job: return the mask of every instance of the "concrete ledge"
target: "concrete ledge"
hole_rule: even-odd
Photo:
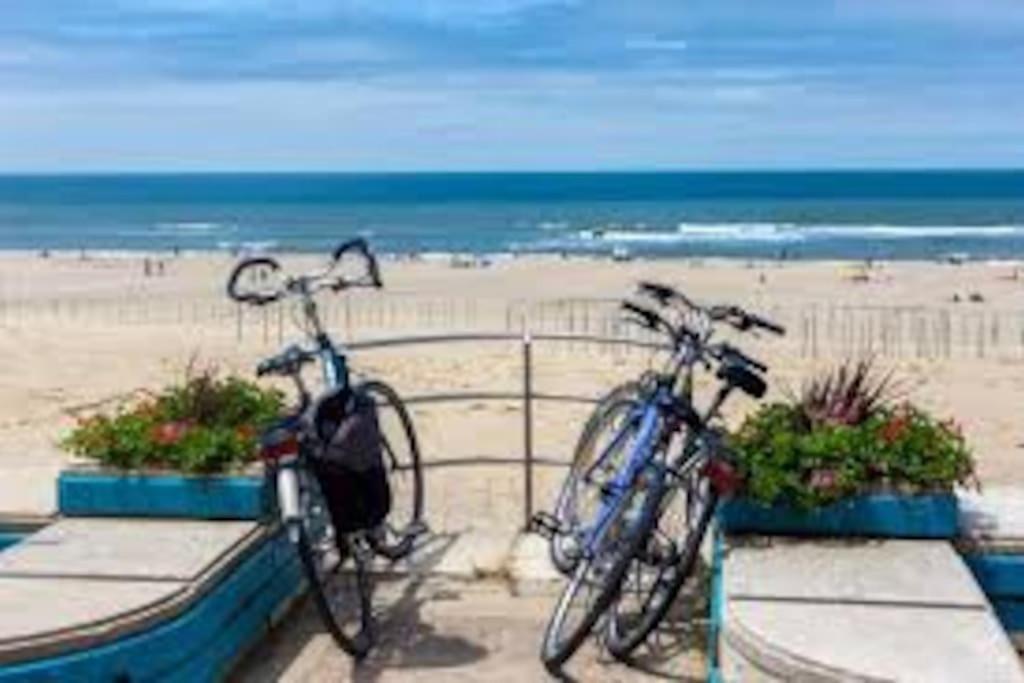
[[[0,682],[66,680],[215,680],[225,673],[241,649],[264,632],[275,614],[302,588],[302,572],[296,555],[283,532],[260,527],[225,554],[221,551],[192,581],[136,578],[2,578],[0,584],[21,594],[39,611],[51,610],[35,633],[7,634],[0,645]],[[67,596],[78,599],[80,607],[68,610]],[[121,606],[121,612],[111,614],[110,603]],[[77,623],[58,624],[64,616]],[[24,624],[17,614],[7,616]]]
[[[185,476],[169,474],[122,474],[91,470],[69,470],[61,473],[58,479],[58,507],[62,515],[72,517],[161,517],[221,520],[254,520],[262,518],[269,507],[262,477],[240,476]]]
[[[729,539],[723,550],[724,562],[718,563],[721,594],[713,599],[713,609],[720,610],[717,643],[721,680],[749,682],[800,681],[1024,681],[1024,673],[1011,643],[982,592],[950,544],[938,541],[797,541],[760,537],[745,540]]]

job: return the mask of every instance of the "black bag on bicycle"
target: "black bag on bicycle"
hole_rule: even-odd
[[[314,408],[313,419],[320,446],[318,457],[314,458],[314,470],[327,503],[333,524],[337,532],[346,533],[374,527],[383,522],[391,509],[391,494],[384,459],[377,409],[372,398],[358,391],[338,390],[325,395]]]

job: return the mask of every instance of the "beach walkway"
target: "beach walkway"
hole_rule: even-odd
[[[549,680],[538,657],[543,630],[563,584],[548,560],[546,543],[534,535],[469,533],[437,535],[417,551],[414,561],[389,569],[382,567],[375,588],[380,643],[367,660],[357,665],[339,650],[324,630],[312,602],[303,599],[266,640],[251,650],[230,678],[237,683],[283,681],[311,683],[345,680],[361,681],[484,680],[517,682]],[[706,605],[699,596],[692,606],[701,616],[689,623],[669,625],[659,633],[657,650],[643,652],[632,669],[621,665],[589,643],[565,669],[574,680],[602,682],[655,680],[706,681]]]

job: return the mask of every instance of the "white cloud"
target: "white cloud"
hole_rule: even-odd
[[[677,52],[688,50],[688,42],[681,39],[638,38],[634,38],[626,41],[625,46],[627,50],[648,51]]]

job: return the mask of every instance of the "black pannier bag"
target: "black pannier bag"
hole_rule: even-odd
[[[322,398],[314,408],[313,418],[320,444],[319,452],[313,460],[313,468],[325,497],[335,530],[341,534],[374,527],[384,520],[391,508],[391,494],[385,466],[377,409],[372,398],[359,391],[337,390]]]

